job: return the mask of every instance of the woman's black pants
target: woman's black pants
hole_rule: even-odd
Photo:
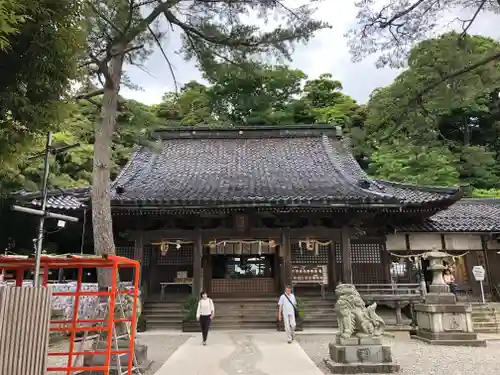
[[[210,315],[201,315],[199,320],[201,328],[203,340],[205,342],[207,339],[209,329],[211,320],[210,317]]]

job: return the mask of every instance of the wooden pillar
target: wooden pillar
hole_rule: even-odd
[[[135,240],[134,251],[134,259],[140,262],[140,272],[138,276],[139,278],[139,283],[140,287],[142,285],[143,275],[143,270],[144,270],[143,266],[144,252],[143,239],[143,235],[139,235]]]
[[[344,226],[341,231],[341,240],[342,262],[342,277],[343,283],[351,284],[353,283],[352,266],[352,260],[350,244],[350,231],[348,227]]]
[[[150,263],[149,267],[147,284],[148,286],[148,292],[151,294],[155,293],[159,293],[160,291],[159,281],[157,281],[158,265],[158,261],[160,256],[160,251],[159,246],[155,246],[157,245],[151,247],[150,259]]]
[[[494,292],[493,281],[491,277],[491,270],[489,262],[487,240],[485,236],[481,236],[481,240],[482,248],[484,255],[484,259],[486,271],[486,280],[488,281],[488,285],[490,292],[490,297],[493,302],[495,299]]]
[[[206,255],[202,258],[203,262],[202,266],[203,268],[203,291],[210,293],[211,291],[212,266],[212,261],[211,263],[212,256],[210,251],[209,251],[205,253]]]
[[[380,249],[381,259],[383,270],[383,282],[386,283],[390,283],[391,281],[391,277],[390,270],[392,262],[391,256],[390,255],[387,250],[386,245],[387,241],[387,237],[384,235],[382,243],[380,245]]]
[[[192,293],[195,297],[201,292],[202,284],[201,276],[202,272],[202,258],[203,252],[202,231],[197,229],[194,245],[193,252],[193,278]]]
[[[285,228],[282,232],[281,247],[282,247],[281,251],[283,256],[283,268],[284,280],[284,284],[290,286],[292,285],[291,264],[291,254],[290,237],[290,233],[289,228]]]
[[[275,249],[273,256],[273,263],[275,284],[275,290],[279,293],[282,289],[281,282],[280,261],[280,247],[276,248]]]
[[[335,241],[333,238],[332,241],[330,245],[329,244],[328,255],[328,290],[332,292],[335,288],[337,279],[336,270],[336,262],[335,245]]]

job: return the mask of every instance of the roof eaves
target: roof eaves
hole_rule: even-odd
[[[343,183],[347,186],[352,190],[360,192],[367,194],[375,199],[386,201],[392,204],[397,205],[401,205],[401,202],[395,197],[388,194],[377,192],[367,189],[365,189],[358,185],[354,182],[350,180],[336,160],[333,154],[335,152],[329,138],[326,134],[322,134],[322,144],[325,151],[332,166],[335,170]],[[343,153],[345,153],[346,149],[342,149]],[[345,146],[339,142],[343,147]],[[366,181],[371,182],[370,179]]]
[[[376,181],[382,184],[387,185],[398,188],[410,189],[415,190],[432,193],[438,193],[454,195],[458,192],[464,190],[460,186],[448,187],[440,187],[424,185],[418,185],[405,183],[401,183],[392,181],[377,179]]]

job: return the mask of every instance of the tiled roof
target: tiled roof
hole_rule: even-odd
[[[462,199],[446,209],[436,214],[420,223],[398,227],[397,230],[401,232],[500,232],[500,199]]]
[[[67,189],[63,191],[52,191],[47,194],[47,209],[74,210],[82,208],[86,206],[85,202],[88,200],[89,188],[77,188],[73,189]],[[29,202],[32,206],[41,207],[42,201],[40,192],[33,193],[25,192],[18,192],[15,196],[16,199],[20,201]]]
[[[141,204],[162,204],[196,206],[207,205],[245,205],[256,206],[283,205],[331,207],[337,205],[382,204],[392,206],[403,206],[420,205],[430,202],[443,201],[445,206],[460,198],[462,193],[460,188],[441,189],[412,186],[371,180],[355,160],[346,142],[337,137],[335,129],[323,126],[305,127],[298,128],[278,129],[262,128],[255,130],[219,130],[215,131],[194,129],[181,132],[170,130],[162,133],[159,142],[159,150],[143,147],[139,148],[113,184],[112,198],[116,203]]]

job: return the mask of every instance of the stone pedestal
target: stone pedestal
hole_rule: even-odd
[[[470,305],[460,304],[455,302],[455,304],[430,304],[426,303],[415,305],[415,309],[418,327],[417,332],[412,338],[436,345],[471,346],[477,346],[482,347],[486,346],[486,341],[477,339],[477,335],[473,329],[472,316],[471,318],[472,308]]]
[[[346,339],[336,336],[335,342],[329,344],[329,358],[324,358],[324,363],[332,373],[341,374],[374,373],[395,373],[400,371],[400,365],[392,363],[391,347],[382,344],[381,338],[363,337],[353,337]]]
[[[431,267],[430,268],[433,273],[433,283],[429,288],[429,292],[426,297],[424,303],[418,304],[414,306],[417,318],[418,328],[416,334],[410,337],[435,345],[472,346],[486,346],[486,341],[477,339],[477,334],[473,331],[472,315],[471,317],[472,309],[470,305],[458,303],[454,294],[450,293],[448,285],[444,283],[442,275],[444,267],[441,261],[447,256],[441,252],[435,251],[429,254]]]

